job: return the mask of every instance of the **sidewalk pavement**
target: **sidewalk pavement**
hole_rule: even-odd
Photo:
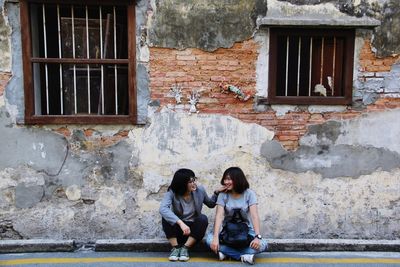
[[[0,253],[15,253],[38,252],[71,252],[79,250],[110,251],[117,251],[124,252],[128,251],[159,252],[165,252],[170,251],[170,247],[166,239],[103,239],[92,242],[83,243],[73,240],[29,239],[31,240],[0,240]],[[347,239],[267,239],[269,246],[268,251],[273,252],[306,251],[314,252],[327,251],[371,251],[400,252],[400,240],[369,240]],[[193,251],[208,251],[204,243],[202,243]]]

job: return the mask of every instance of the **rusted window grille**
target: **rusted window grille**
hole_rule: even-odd
[[[354,30],[319,29],[321,30],[300,29],[272,28],[270,32],[270,64],[269,89],[268,102],[273,103],[302,104],[351,104],[351,96],[353,65],[354,41]]]
[[[24,74],[26,106],[25,116],[27,123],[122,123],[135,122],[135,79],[134,10],[134,5],[125,0],[123,4],[119,2],[102,1],[102,5],[95,5],[93,1],[68,1],[64,1],[59,3],[51,1],[21,1],[21,20],[22,32],[24,59]]]

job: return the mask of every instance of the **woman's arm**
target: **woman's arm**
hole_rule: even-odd
[[[169,191],[167,191],[160,205],[159,212],[164,219],[169,223],[172,225],[173,225],[179,221],[180,220],[179,218],[171,209],[172,204],[173,200],[173,192]]]
[[[204,196],[203,201],[203,202],[206,206],[210,208],[214,208],[216,205],[216,201],[218,197],[218,195],[214,193],[211,197],[211,199],[208,195],[205,189],[204,188],[199,186],[198,189],[202,191]]]
[[[256,204],[249,206],[249,210],[253,226],[254,230],[256,235],[260,235],[260,223],[258,211],[258,208]],[[250,247],[257,250],[260,248],[260,242],[261,240],[257,238],[254,238],[252,242],[250,243]]]
[[[203,192],[204,190],[204,199],[203,203],[208,207],[210,208],[214,208],[216,206],[216,202],[219,194],[220,192],[224,192],[226,190],[224,186],[214,191],[213,196],[212,194],[211,198],[208,196],[204,188],[202,187]]]
[[[213,239],[211,244],[210,245],[211,250],[215,252],[216,253],[218,253],[219,249],[219,234],[222,223],[224,216],[224,207],[220,205],[217,205],[215,219],[214,226]]]

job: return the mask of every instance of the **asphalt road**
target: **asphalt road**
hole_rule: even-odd
[[[182,265],[193,267],[241,266],[242,263],[235,261],[226,261],[220,262],[212,253],[191,253],[191,259],[186,263],[167,261],[168,253],[162,252],[157,253],[151,252],[142,253],[132,252],[99,252],[87,251],[85,252],[61,253],[32,253],[10,254],[0,254],[0,266],[38,266],[42,267],[46,266],[59,267],[67,266],[100,267],[121,267],[126,266],[133,267],[184,266]],[[353,266],[400,266],[400,252],[273,252],[271,253],[268,252],[257,255],[256,260],[256,266],[301,266],[338,266],[342,267]]]

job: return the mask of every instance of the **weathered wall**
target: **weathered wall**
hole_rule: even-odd
[[[395,54],[399,54],[400,46],[400,3],[395,0],[353,0],[355,1],[341,0],[336,1],[328,0],[279,0],[299,5],[303,5],[307,4],[311,5],[323,3],[334,3],[337,8],[342,12],[354,16],[359,17],[368,16],[376,18],[381,21],[381,25],[376,29],[375,34],[374,45],[377,49],[377,56],[389,56]]]
[[[0,29],[0,58],[2,58],[1,62],[0,69],[1,72],[10,70],[10,41],[8,37],[9,35],[9,28],[5,25],[6,23],[4,17],[5,16],[0,16],[0,25],[3,25]],[[3,9],[2,0],[0,3],[0,13],[4,14]]]
[[[400,73],[398,27],[395,23],[399,9],[396,1],[278,1],[287,9],[293,8],[292,3],[306,11],[310,4],[329,3],[336,10],[353,16],[370,15],[383,23],[375,30],[358,30],[356,41],[353,104],[349,106],[296,106],[259,104],[258,99],[267,96],[268,29],[255,27],[257,16],[264,16],[268,9],[273,10],[276,1],[182,1],[178,0],[160,1],[140,0],[136,6],[138,110],[141,126],[68,125],[31,127],[23,125],[23,96],[18,7],[16,3],[1,3],[3,15],[0,19],[0,45],[14,52],[1,58],[0,93],[0,224],[0,239],[17,238],[69,238],[86,241],[104,238],[163,238],[158,211],[158,205],[176,169],[183,167],[192,168],[210,193],[216,187],[224,170],[231,166],[241,166],[259,198],[259,206],[263,234],[271,238],[340,238],[399,239],[400,146],[398,140],[400,133]],[[231,83],[243,89],[252,98],[243,101],[221,92],[218,85],[222,82]],[[200,91],[198,113],[189,113],[188,96],[192,90]],[[169,89],[177,83],[182,87],[182,104],[177,104]],[[206,214],[213,218],[213,210],[205,208]]]
[[[150,32],[151,44],[158,47],[170,47],[182,49],[188,47],[200,47],[206,50],[212,51],[220,47],[231,47],[235,42],[251,38],[256,24],[255,21],[259,15],[265,15],[266,11],[266,0],[251,0],[247,1],[235,0],[212,1],[204,0],[156,0],[152,7],[155,14],[152,23]]]

